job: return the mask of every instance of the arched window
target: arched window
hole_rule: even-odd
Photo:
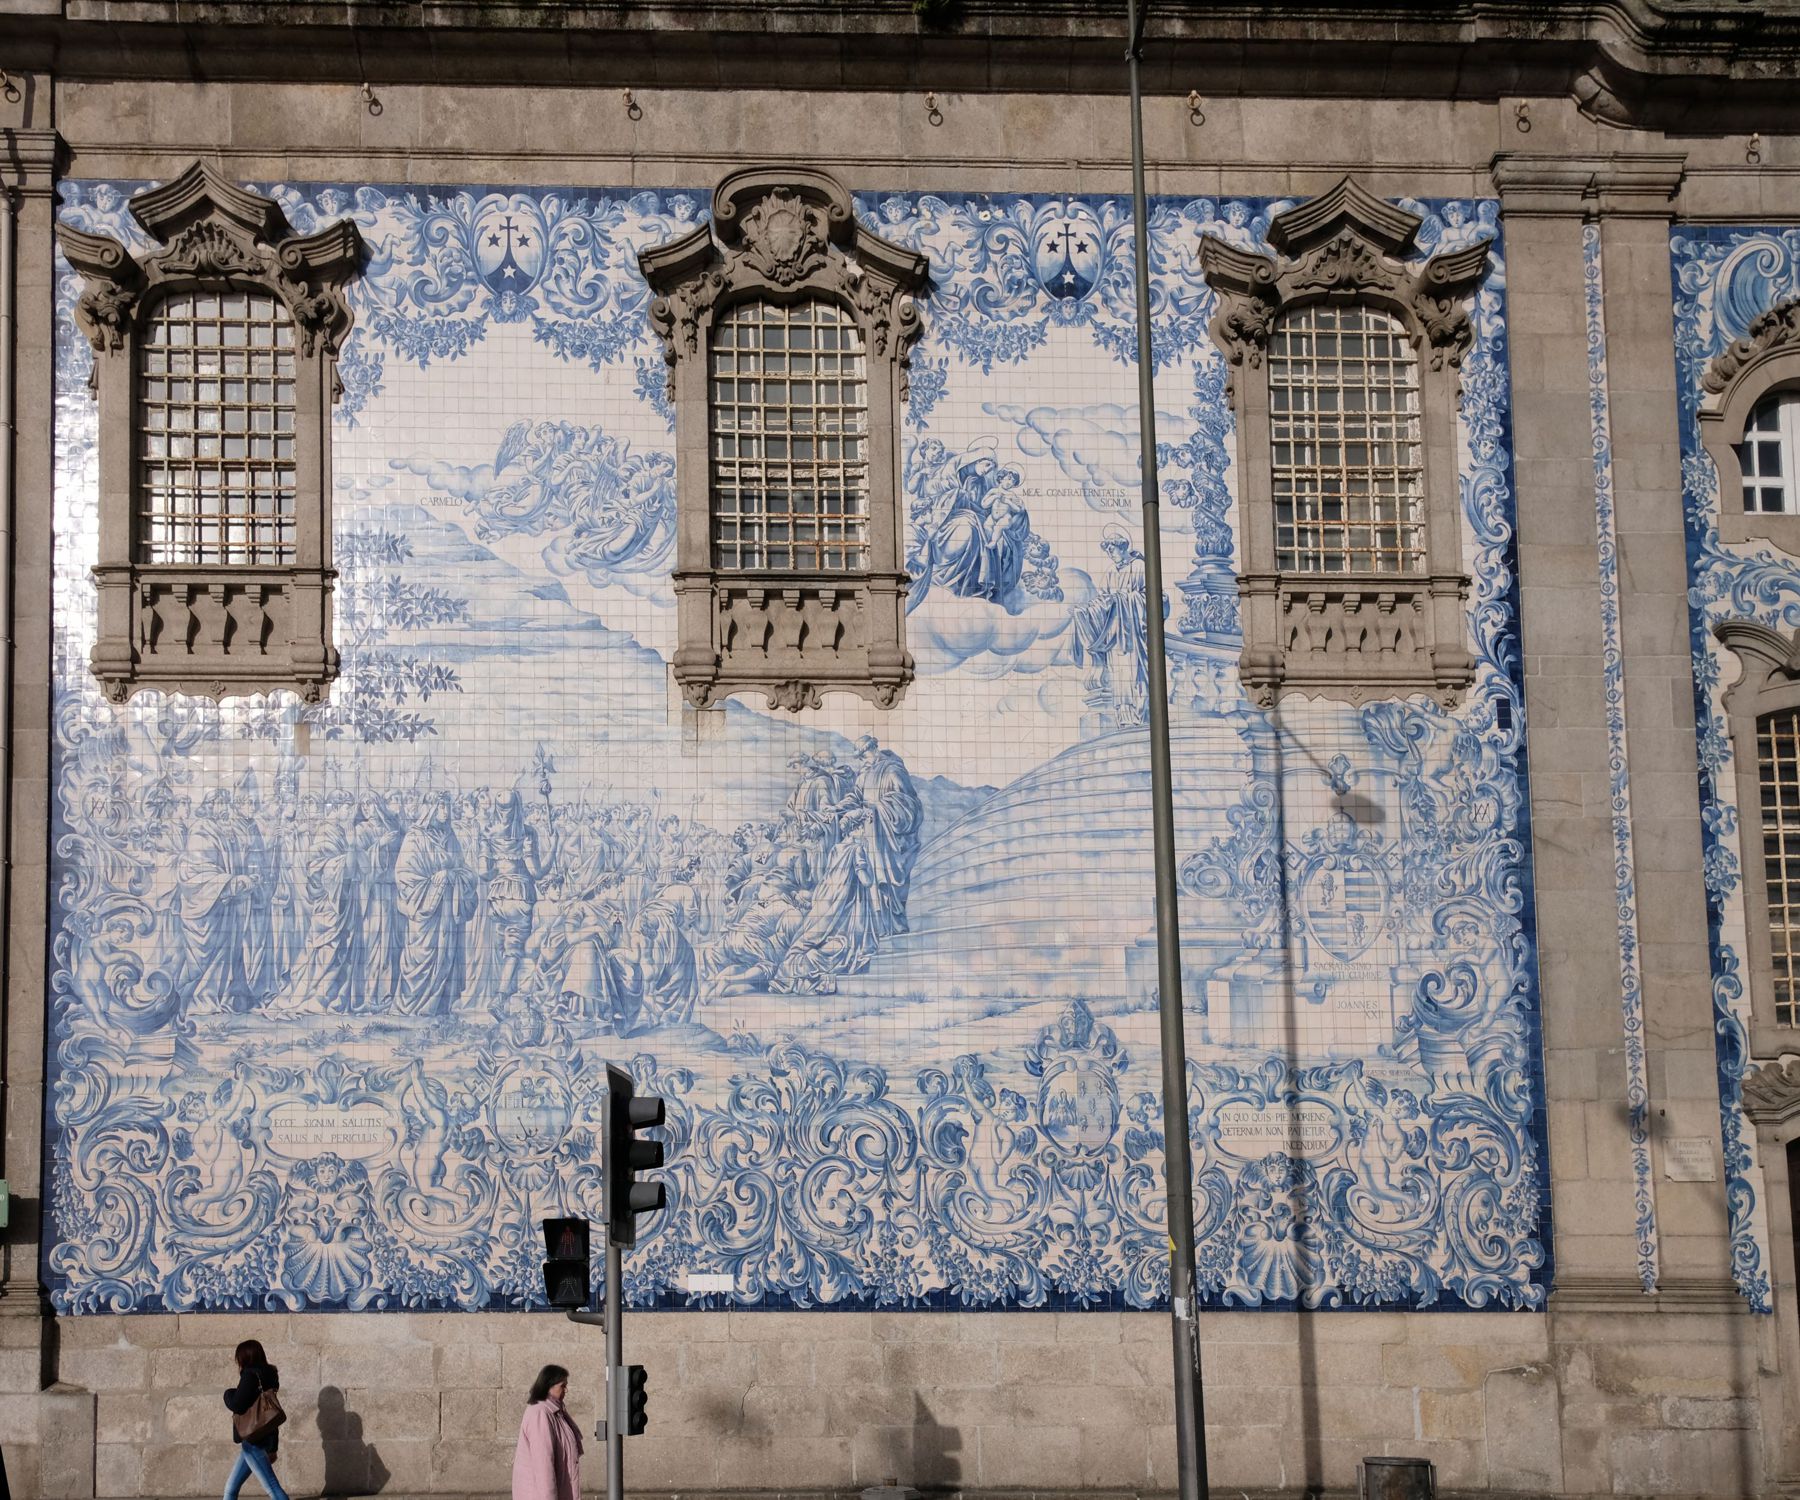
[[[1231,368],[1230,397],[1236,416],[1243,682],[1253,701],[1268,706],[1286,692],[1356,701],[1423,691],[1453,705],[1475,676],[1465,606],[1469,580],[1463,563],[1457,449],[1460,362],[1474,338],[1466,300],[1487,272],[1488,244],[1479,240],[1415,263],[1420,218],[1345,178],[1325,194],[1276,215],[1267,230],[1271,256],[1207,235],[1201,245],[1202,269],[1218,300],[1211,333]]]
[[[1800,640],[1756,622],[1730,619],[1715,626],[1714,635],[1738,659],[1742,671],[1723,696],[1731,745],[1742,866],[1745,933],[1744,977],[1752,1002],[1754,1052],[1800,1048]]]
[[[158,304],[147,322],[140,348],[136,554],[140,564],[223,565],[288,565],[296,560],[295,352],[292,321],[276,297],[264,294],[211,289],[171,294]]]
[[[1698,414],[1699,436],[1719,479],[1718,536],[1726,544],[1766,540],[1800,557],[1800,298],[1779,304],[1752,319],[1743,337],[1732,341],[1712,359],[1700,377],[1706,394]]]
[[[760,300],[730,308],[713,327],[710,357],[711,480],[714,566],[731,570],[861,572],[869,567],[869,498],[867,373],[862,335],[848,315],[830,303],[816,299],[785,306]]]
[[[691,707],[708,708],[737,692],[760,691],[772,707],[818,707],[826,691],[846,691],[891,708],[912,679],[914,662],[905,646],[906,596],[898,453],[899,412],[907,394],[907,360],[921,323],[912,298],[926,283],[926,259],[860,226],[844,185],[817,169],[760,167],[732,172],[714,190],[711,221],[638,257],[654,297],[649,316],[664,344],[676,417],[678,533],[674,577],[678,637],[671,674]]]
[[[1423,467],[1421,447],[1418,362],[1403,324],[1392,315],[1370,306],[1313,304],[1284,315],[1275,326],[1268,351],[1272,490],[1277,568],[1304,573],[1417,574],[1424,567]]]
[[[1746,514],[1800,514],[1800,486],[1795,473],[1800,464],[1800,392],[1784,391],[1763,398],[1749,414],[1741,440],[1733,444],[1741,479],[1742,510]]]
[[[99,410],[99,523],[96,561],[97,627],[89,665],[115,703],[146,687],[218,697],[289,687],[318,702],[339,668],[331,637],[330,410],[336,393],[336,354],[352,320],[342,289],[359,271],[363,245],[350,220],[296,236],[275,202],[237,186],[198,161],[176,179],[134,196],[131,213],[160,247],[137,256],[110,238],[61,225],[59,246],[86,283],[75,317],[94,350],[94,384]]]
[[[1746,942],[1745,981],[1752,1001],[1752,1052],[1800,1050],[1800,639],[1757,622],[1726,619],[1713,633],[1739,659],[1742,674],[1723,694],[1731,743],[1742,868]],[[1800,303],[1789,301],[1754,318],[1744,334],[1715,355],[1700,377],[1706,395],[1698,415],[1699,435],[1719,477],[1718,536],[1726,544],[1765,540],[1800,556],[1800,443]]]

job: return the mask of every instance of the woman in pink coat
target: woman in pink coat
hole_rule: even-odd
[[[512,1492],[513,1500],[580,1500],[580,1460],[583,1450],[579,1431],[564,1406],[570,1374],[562,1366],[544,1365],[532,1387],[522,1421],[514,1462]]]

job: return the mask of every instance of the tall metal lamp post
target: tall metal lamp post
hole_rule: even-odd
[[[1144,13],[1137,0],[1127,0],[1137,320],[1143,540],[1146,611],[1149,716],[1167,1211],[1170,1246],[1170,1306],[1173,1338],[1175,1417],[1179,1500],[1208,1500],[1201,1352],[1195,1292],[1195,1250],[1174,835],[1171,758],[1166,665],[1149,284],[1149,257],[1140,68]]]

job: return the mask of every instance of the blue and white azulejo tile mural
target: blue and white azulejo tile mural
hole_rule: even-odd
[[[865,221],[932,261],[902,446],[915,684],[893,712],[839,695],[797,717],[738,701],[695,715],[672,694],[673,425],[634,255],[704,216],[699,193],[269,186],[301,231],[349,213],[370,247],[336,415],[334,521],[343,676],[319,708],[284,695],[216,704],[148,693],[111,708],[90,681],[96,425],[65,274],[59,365],[55,861],[46,1276],[61,1309],[510,1307],[537,1300],[540,1216],[597,1212],[601,1064],[615,1061],[669,1101],[669,1201],[625,1264],[636,1305],[1150,1307],[1166,1297],[1128,205],[1114,199],[869,193]],[[1256,246],[1281,202],[1190,200],[1154,204],[1157,393],[1201,1286],[1214,1305],[1540,1307],[1549,1281],[1547,1195],[1514,559],[1504,280],[1494,203],[1423,202],[1422,256],[1480,236],[1497,241],[1466,366],[1460,480],[1476,688],[1454,713],[1417,700],[1252,710],[1237,686],[1235,438],[1197,255],[1203,230]],[[130,240],[126,184],[66,183],[67,220]],[[689,1296],[692,1272],[729,1273],[733,1293]]]
[[[1742,1111],[1742,1082],[1750,1054],[1751,1003],[1745,971],[1747,940],[1740,839],[1743,817],[1758,818],[1760,810],[1739,808],[1724,695],[1739,673],[1730,653],[1713,636],[1713,627],[1728,620],[1749,620],[1791,634],[1800,624],[1800,560],[1767,542],[1727,544],[1720,537],[1721,478],[1701,442],[1698,417],[1706,394],[1701,381],[1709,363],[1733,341],[1744,338],[1756,316],[1800,294],[1800,232],[1790,226],[1677,226],[1671,237],[1682,464],[1703,846],[1728,1205],[1731,1218],[1734,1274],[1740,1289],[1759,1312],[1772,1307],[1764,1205],[1757,1199],[1756,1138]]]

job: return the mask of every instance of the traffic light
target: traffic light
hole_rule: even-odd
[[[590,1299],[589,1225],[586,1219],[555,1218],[542,1221],[547,1258],[543,1266],[546,1300],[554,1307],[579,1309],[588,1307]]]
[[[640,1365],[627,1366],[627,1412],[626,1435],[639,1435],[645,1432],[647,1425],[647,1372],[645,1367]]]
[[[622,1070],[607,1066],[608,1090],[603,1155],[603,1177],[608,1239],[613,1246],[628,1247],[636,1243],[636,1216],[664,1208],[667,1199],[662,1183],[637,1182],[636,1173],[663,1165],[664,1151],[661,1142],[638,1138],[639,1131],[662,1125],[665,1117],[664,1100],[652,1096],[634,1097],[634,1083]]]

